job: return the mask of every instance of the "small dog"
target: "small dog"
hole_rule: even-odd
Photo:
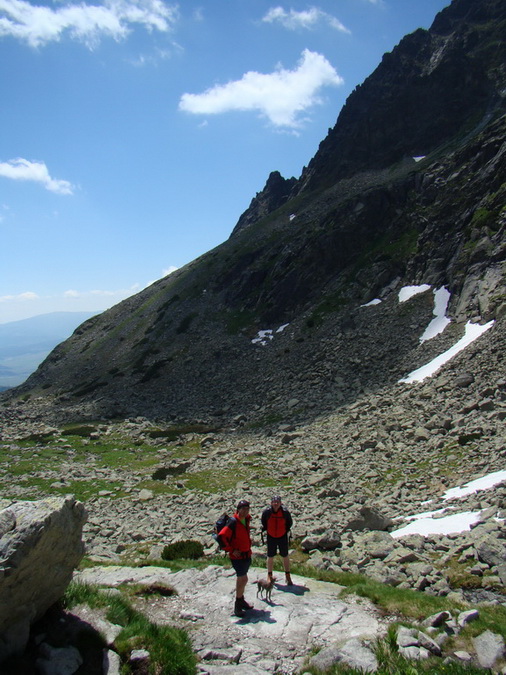
[[[277,577],[273,577],[270,579],[260,579],[253,583],[257,583],[257,591],[256,596],[260,595],[263,600],[263,598],[265,593],[265,599],[271,603],[271,596],[273,587]]]

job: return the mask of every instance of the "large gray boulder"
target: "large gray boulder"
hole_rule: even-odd
[[[476,651],[479,664],[483,668],[492,668],[496,662],[505,657],[505,645],[503,637],[501,635],[493,633],[489,630],[488,630],[473,638],[473,641]]]
[[[10,502],[0,499],[0,662],[8,656],[22,651],[28,640],[30,625],[43,616],[47,609],[61,597],[84,553],[84,545],[82,541],[82,530],[87,515],[83,505],[70,496],[65,498],[52,498],[31,502]]]
[[[345,525],[344,530],[360,531],[367,530],[377,530],[381,531],[386,530],[394,524],[393,520],[383,515],[376,507],[365,505],[359,509],[359,516],[351,520]]]

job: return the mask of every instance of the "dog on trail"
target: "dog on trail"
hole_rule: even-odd
[[[275,576],[267,579],[260,579],[255,582],[257,586],[257,591],[256,596],[260,595],[263,600],[265,594],[265,599],[271,602],[271,598],[272,590],[274,586],[276,580]]]

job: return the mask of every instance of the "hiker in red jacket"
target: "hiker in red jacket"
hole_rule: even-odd
[[[250,566],[252,553],[251,548],[250,525],[251,517],[249,513],[250,505],[247,500],[242,500],[238,503],[236,512],[225,527],[218,533],[222,540],[224,549],[228,554],[236,573],[236,595],[234,609],[234,614],[239,617],[243,617],[245,610],[252,609],[252,605],[248,604],[244,597],[244,593],[248,580],[247,574]]]
[[[282,505],[280,496],[276,495],[271,498],[271,506],[263,511],[261,518],[262,526],[262,531],[267,531],[267,563],[268,579],[272,581],[273,575],[273,565],[274,557],[278,550],[282,558],[286,580],[286,584],[290,586],[293,584],[290,574],[290,561],[288,555],[288,533],[292,526],[292,518],[290,512]]]

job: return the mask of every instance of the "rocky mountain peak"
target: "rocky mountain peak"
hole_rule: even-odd
[[[300,178],[295,192],[313,190],[362,171],[385,168],[407,158],[427,155],[440,145],[480,127],[486,119],[504,109],[506,47],[503,37],[506,27],[506,9],[503,3],[493,0],[474,2],[467,0],[454,0],[451,5],[439,13],[429,30],[420,29],[405,37],[393,51],[385,54],[377,69],[348,97],[335,125]]]
[[[243,229],[249,226],[283,205],[288,199],[292,190],[297,182],[295,178],[286,179],[282,177],[279,171],[273,171],[269,176],[265,186],[261,192],[258,192],[251,202],[249,207],[240,217],[232,233],[232,236]]]
[[[289,400],[304,401],[289,410],[300,419],[313,419],[361,396],[395,384],[414,367],[462,337],[466,321],[495,322],[494,339],[502,341],[506,290],[506,179],[505,49],[506,4],[493,0],[456,0],[437,17],[429,31],[419,30],[406,37],[348,99],[333,128],[299,179],[286,179],[274,170],[226,242],[183,268],[79,327],[71,338],[57,347],[26,383],[4,395],[6,401],[29,396],[48,400],[56,415],[99,416],[145,415],[149,417],[209,419],[221,414],[231,418],[244,412],[261,420],[270,415],[286,415]],[[431,293],[403,305],[396,300],[399,289],[414,283],[449,290],[448,327],[439,339],[421,348],[417,329],[430,321],[433,305]],[[362,308],[374,299],[382,302],[374,313]]]
[[[285,182],[277,172],[269,177],[265,187],[252,201],[249,208],[241,215],[233,234],[261,219],[301,192],[317,190],[364,171],[382,169],[412,157],[424,156],[451,139],[477,130],[492,116],[499,114],[504,108],[506,73],[506,50],[503,38],[506,28],[505,6],[500,0],[456,0],[438,14],[429,30],[419,29],[403,38],[397,47],[385,54],[377,68],[348,98],[339,115],[335,125],[321,143],[317,152],[298,180],[294,179]]]

